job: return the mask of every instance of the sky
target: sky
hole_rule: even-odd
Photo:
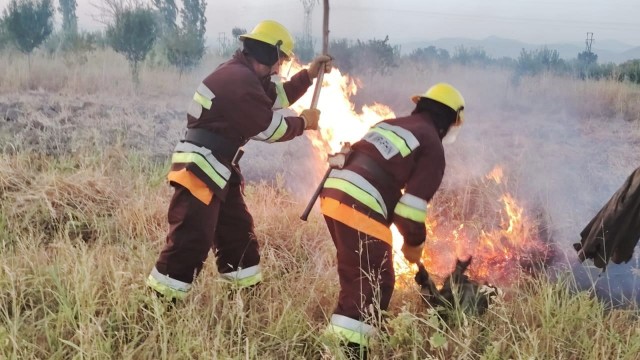
[[[588,32],[593,32],[594,43],[600,40],[615,40],[634,46],[640,46],[640,22],[637,15],[640,11],[640,0],[456,0],[436,1],[418,0],[330,0],[330,38],[380,39],[388,35],[392,43],[459,37],[474,39],[483,39],[491,35],[536,44],[547,44],[563,42],[584,43]],[[271,19],[279,21],[295,34],[302,34],[304,21],[302,0],[208,0],[207,13],[207,34],[210,43],[215,43],[222,32],[229,35],[233,27],[240,27],[249,30],[260,20]],[[78,16],[81,28],[92,30],[102,27],[93,20],[97,11],[92,5],[103,0],[79,0]],[[322,0],[314,8],[312,20],[312,34],[320,38],[322,30]],[[0,0],[0,8],[5,8],[9,0]]]

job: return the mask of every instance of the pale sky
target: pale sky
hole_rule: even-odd
[[[447,37],[461,37],[473,39],[482,39],[492,35],[535,44],[546,44],[562,42],[584,43],[587,32],[593,32],[594,40],[615,40],[640,47],[640,0],[447,0],[439,1],[417,0],[330,0],[330,38],[380,39],[388,34],[392,43],[413,40],[434,40]],[[209,43],[216,43],[220,32],[226,32],[229,37],[232,28],[236,26],[250,30],[259,20],[270,19],[279,21],[297,35],[303,30],[303,8],[301,0],[209,0],[207,7],[207,34]],[[100,27],[91,17],[97,12],[90,4],[102,0],[79,0],[78,16],[81,29],[95,29]],[[322,30],[322,0],[315,7],[312,25],[313,36],[320,37]],[[0,8],[4,9],[10,0],[0,0]]]

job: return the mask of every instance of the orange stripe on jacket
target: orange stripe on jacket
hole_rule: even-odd
[[[171,171],[167,174],[167,179],[181,185],[190,191],[191,194],[199,200],[207,205],[211,203],[214,194],[212,190],[203,182],[196,176],[185,168],[179,170]]]
[[[336,200],[328,197],[323,197],[321,200],[321,212],[325,215],[338,221],[359,231],[381,240],[392,246],[392,236],[390,228],[386,225],[374,220],[351,207]]]

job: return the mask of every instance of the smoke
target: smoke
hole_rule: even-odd
[[[441,81],[448,82],[459,88],[466,100],[465,123],[456,143],[445,147],[447,167],[442,187],[450,189],[463,188],[475,179],[483,177],[497,165],[502,166],[510,192],[532,217],[536,211],[543,210],[548,233],[557,251],[555,270],[572,272],[579,289],[593,288],[597,294],[618,304],[625,298],[640,300],[640,249],[636,248],[635,257],[628,264],[610,265],[605,273],[589,265],[579,263],[572,244],[580,240],[580,232],[640,163],[640,154],[637,150],[638,122],[625,121],[621,114],[626,106],[619,95],[624,85],[582,81],[545,75],[515,80],[510,72],[454,66],[427,68],[416,68],[404,63],[390,75],[364,75],[357,80],[362,86],[354,100],[357,107],[377,102],[390,106],[398,117],[409,114],[413,106],[408,97],[424,92],[431,85]],[[243,167],[248,178],[270,177],[273,171],[286,174],[284,184],[305,199],[317,185],[321,172],[309,140],[302,137],[289,143],[276,145],[254,144],[255,153],[272,158],[269,167],[262,172],[253,167]]]
[[[457,143],[446,149],[448,166],[443,186],[460,187],[470,178],[484,176],[494,165],[502,165],[512,193],[527,210],[543,209],[548,222],[548,231],[559,253],[555,261],[557,269],[571,269],[579,289],[593,288],[598,295],[614,303],[621,303],[626,298],[640,300],[640,277],[638,276],[640,249],[636,247],[635,258],[627,264],[609,266],[607,272],[602,274],[600,270],[579,262],[572,244],[580,241],[580,232],[640,163],[640,155],[637,151],[638,125],[634,122],[625,121],[616,109],[622,106],[610,93],[620,91],[621,84],[613,86],[600,83],[588,83],[566,78],[545,77],[525,79],[515,84],[507,73],[484,73],[455,79],[456,83],[466,98],[466,123]],[[614,99],[608,102],[602,98]]]

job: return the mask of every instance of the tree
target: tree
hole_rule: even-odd
[[[597,66],[597,60],[598,56],[589,49],[581,52],[577,55],[577,63],[578,67],[579,77],[583,79],[591,77],[596,70]]]
[[[412,61],[417,62],[426,63],[433,62],[441,64],[445,64],[449,62],[451,58],[449,52],[445,49],[437,48],[434,46],[427,46],[429,47],[416,49],[408,56]]]
[[[167,59],[171,64],[179,69],[181,75],[186,70],[194,68],[200,61],[204,55],[205,49],[206,15],[205,17],[206,4],[206,0],[183,0],[183,6],[180,11],[181,19],[181,27],[174,29],[173,33],[167,36],[166,43]]]
[[[640,84],[640,59],[633,59],[635,60],[630,60],[623,63],[619,65],[619,70],[618,81],[628,81],[633,83]]]
[[[517,76],[526,75],[536,75],[540,73],[547,72],[563,73],[567,67],[565,62],[561,59],[558,50],[549,49],[545,46],[542,48],[528,51],[523,48],[516,63],[516,72]]]
[[[453,55],[451,59],[453,61],[463,65],[470,65],[483,66],[491,64],[492,60],[483,48],[479,47],[472,47],[468,48],[463,45],[456,47]]]
[[[3,23],[8,34],[19,50],[28,55],[30,67],[30,54],[36,48],[50,35],[53,29],[53,16],[54,10],[51,0],[12,0],[6,10],[5,8]]]
[[[72,36],[77,34],[77,18],[76,14],[77,2],[76,0],[59,0],[59,5],[58,10],[62,16],[62,31],[66,36],[70,35]]]
[[[4,49],[10,42],[11,40],[5,25],[4,20],[4,19],[0,17],[0,50]]]
[[[165,43],[168,62],[179,69],[180,76],[182,76],[183,72],[197,66],[204,53],[204,46],[200,40],[182,29],[177,29],[173,33],[165,39]]]
[[[134,8],[123,10],[115,14],[114,23],[109,25],[107,29],[107,37],[111,46],[115,51],[124,55],[127,59],[130,65],[133,80],[135,84],[139,84],[139,65],[144,59],[153,46],[156,39],[158,30],[153,11],[147,8]]]
[[[159,34],[162,38],[174,32],[177,26],[176,24],[178,9],[175,0],[153,0],[153,3],[157,10],[158,11],[160,20],[159,21],[160,25]]]
[[[247,31],[245,28],[235,27],[234,27],[231,32],[232,35],[235,40],[238,41],[240,40],[239,37],[240,36],[247,33]]]

